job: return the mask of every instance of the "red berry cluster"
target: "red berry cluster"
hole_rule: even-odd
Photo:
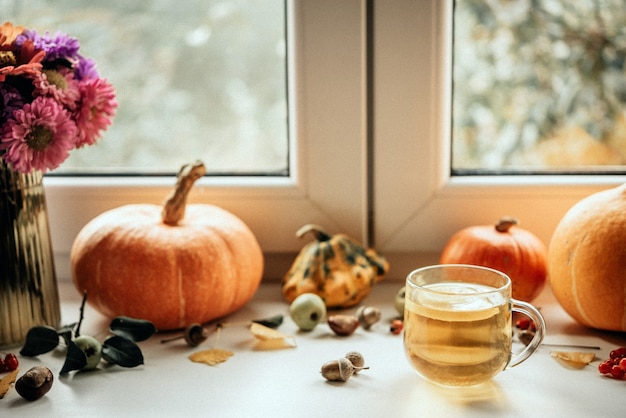
[[[20,363],[14,353],[8,353],[4,355],[0,355],[0,373],[13,371],[17,369]]]
[[[615,349],[610,352],[609,358],[602,362],[598,367],[599,372],[604,375],[607,375],[613,378],[621,380],[626,380],[626,347],[620,347]]]

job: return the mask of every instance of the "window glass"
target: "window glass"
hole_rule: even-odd
[[[626,66],[626,9],[622,0],[456,0],[454,13],[453,120],[452,172],[456,174],[473,173],[531,172],[552,173],[575,172],[613,172],[626,169]]]
[[[54,173],[78,173],[155,174],[176,172],[181,165],[202,158],[210,173],[244,175],[288,175],[288,145],[285,16],[284,0],[163,0],[141,1],[115,0],[104,1],[76,0],[0,0],[3,19],[42,32],[59,30],[79,39],[82,54],[95,60],[100,73],[116,87],[119,106],[114,122],[97,145],[77,150]]]

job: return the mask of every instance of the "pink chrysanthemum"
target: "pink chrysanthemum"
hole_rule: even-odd
[[[78,139],[76,145],[78,147],[95,144],[100,135],[100,131],[106,129],[111,123],[117,107],[114,89],[105,79],[88,79],[78,84],[81,95],[81,102],[75,116],[76,123],[78,127]]]
[[[73,111],[75,110],[81,95],[79,90],[78,83],[74,78],[74,74],[70,69],[51,70],[45,69],[42,73],[36,74],[33,78],[33,84],[35,88],[33,95],[51,97],[65,106],[68,110]]]
[[[6,162],[12,165],[14,169],[23,172],[29,172],[33,170],[40,170],[44,172],[58,167],[68,156],[75,143],[77,132],[76,126],[72,121],[68,112],[53,99],[46,97],[38,97],[30,104],[24,105],[23,109],[17,110],[13,113],[13,118],[8,120],[0,133],[0,150],[5,150],[3,157]]]

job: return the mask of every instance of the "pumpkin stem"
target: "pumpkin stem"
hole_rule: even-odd
[[[323,228],[317,225],[313,224],[308,224],[301,227],[296,233],[297,238],[302,238],[306,234],[312,231],[315,235],[316,240],[321,241],[326,241],[331,240],[332,236],[326,232]]]
[[[499,232],[504,233],[508,232],[511,227],[518,224],[518,220],[516,218],[510,217],[502,217],[495,226],[495,229]]]
[[[182,220],[185,214],[186,202],[188,194],[195,181],[202,177],[207,172],[204,165],[201,161],[197,161],[192,164],[185,164],[180,170],[177,175],[177,181],[174,189],[167,197],[164,203],[162,213],[162,221],[166,224],[175,226]]]

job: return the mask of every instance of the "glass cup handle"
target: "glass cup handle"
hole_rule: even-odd
[[[533,321],[536,327],[535,335],[531,341],[520,353],[512,354],[511,360],[506,368],[511,368],[518,365],[527,359],[539,346],[543,340],[546,331],[546,327],[544,319],[540,312],[533,306],[529,303],[511,299],[512,307],[512,311],[525,315]]]

